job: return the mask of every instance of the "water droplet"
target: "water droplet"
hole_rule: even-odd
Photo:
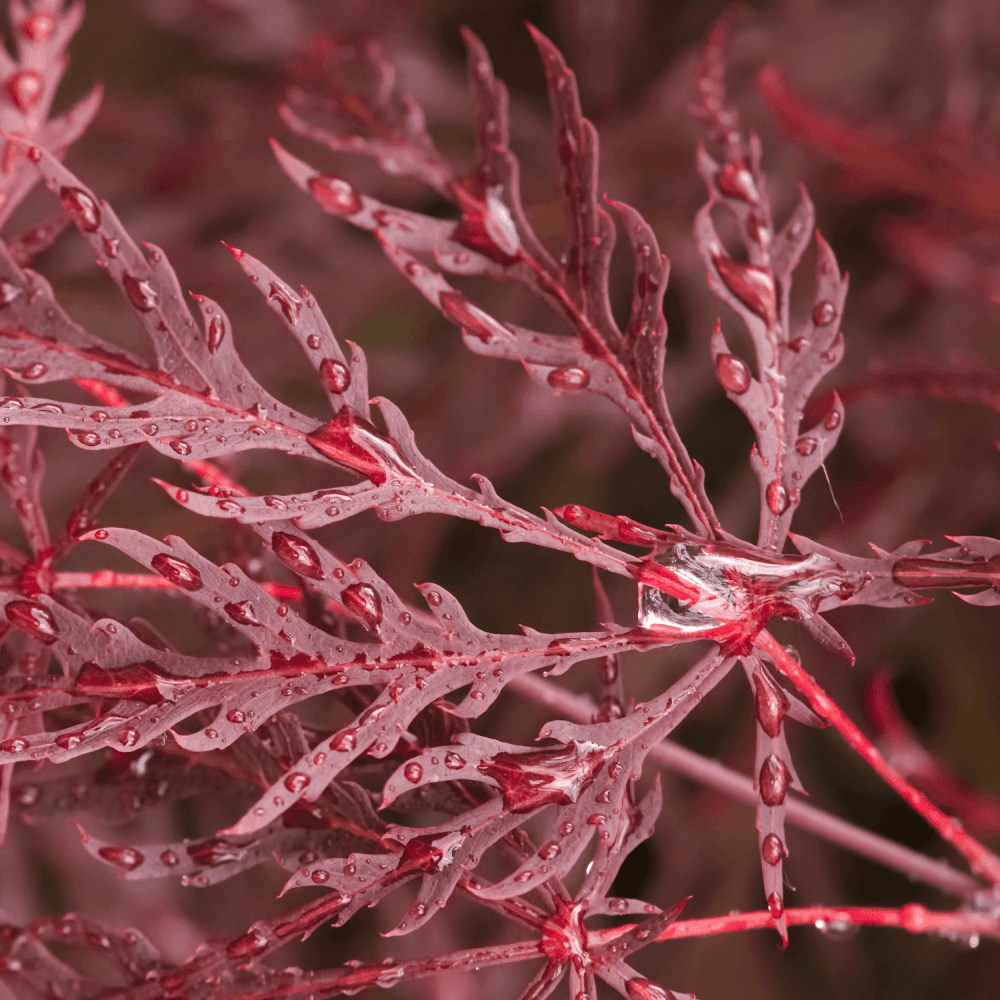
[[[5,281],[0,281],[0,307],[4,307],[10,305],[16,298],[22,294],[22,289],[17,286]]]
[[[436,591],[429,591],[426,595],[426,599],[429,605],[436,607],[441,606],[443,599],[441,594]]]
[[[371,585],[366,583],[357,583],[349,586],[342,591],[341,600],[345,607],[353,614],[360,619],[371,629],[375,629],[381,622],[383,618],[382,604],[379,595]]]
[[[323,869],[317,869],[312,872],[311,879],[315,884],[322,884],[328,881],[330,877],[330,873]]]
[[[173,867],[178,864],[180,859],[174,851],[167,849],[161,853],[160,860],[166,867]]]
[[[238,603],[228,603],[224,605],[224,611],[232,620],[240,624],[255,626],[262,626],[262,623],[256,615],[250,601],[246,600]]]
[[[36,104],[42,95],[43,87],[43,81],[41,75],[33,70],[22,70],[13,74],[7,81],[7,90],[15,106],[24,113]]]
[[[309,180],[309,186],[312,193],[326,211],[334,214],[343,215],[353,214],[360,211],[363,206],[361,199],[354,187],[346,181],[338,177],[329,175],[316,175]]]
[[[812,312],[812,317],[813,323],[817,326],[823,326],[828,325],[834,321],[837,316],[837,312],[833,303],[827,300],[824,300],[816,304]]]
[[[568,836],[573,833],[575,828],[573,823],[569,821],[566,821],[561,824],[559,829],[561,834],[564,836]]]
[[[53,15],[48,13],[38,13],[32,15],[25,20],[22,26],[23,35],[32,41],[43,41],[51,37],[55,29],[55,19]]]
[[[351,374],[347,366],[338,360],[326,358],[321,361],[319,372],[322,383],[327,390],[333,393],[344,393],[349,387],[351,383]]]
[[[148,312],[156,308],[158,297],[157,293],[148,280],[139,279],[128,273],[124,273],[122,280],[127,296],[134,307],[141,312]]]
[[[777,920],[781,918],[784,912],[783,898],[776,893],[771,893],[767,899],[768,908],[773,919]]]
[[[731,354],[720,354],[716,361],[716,371],[718,380],[724,389],[735,394],[742,394],[748,390],[752,380],[748,366],[739,358]]]
[[[94,432],[88,431],[79,433],[76,436],[77,440],[83,445],[90,447],[98,446],[101,442],[100,435]]]
[[[284,780],[284,785],[286,789],[294,794],[298,794],[304,790],[311,782],[311,778],[306,774],[299,772],[294,772],[287,775]]]
[[[588,386],[590,379],[590,373],[582,368],[575,366],[563,366],[553,369],[548,373],[547,378],[549,385],[556,389],[583,389]]]
[[[143,855],[136,849],[128,846],[107,846],[99,849],[97,853],[100,857],[113,864],[130,871],[140,866],[145,859]]]
[[[138,731],[130,727],[128,727],[121,730],[118,735],[118,742],[126,748],[134,747],[138,742],[140,737]]]
[[[835,430],[841,425],[841,414],[839,410],[833,408],[827,415],[824,421],[824,427],[828,430]]]
[[[60,634],[53,616],[49,609],[39,603],[28,600],[16,600],[8,603],[5,607],[5,613],[8,620],[17,627],[32,637],[46,645],[52,645]]]
[[[85,232],[94,232],[100,227],[101,214],[96,201],[88,192],[76,187],[64,187],[60,188],[60,199],[64,209],[76,225]]]
[[[311,545],[303,540],[291,535],[281,532],[275,532],[272,536],[271,542],[274,553],[283,564],[297,574],[315,580],[321,580],[325,578],[318,555]]]
[[[216,315],[211,320],[208,325],[207,332],[207,345],[210,352],[214,353],[218,351],[222,344],[226,333],[225,323],[220,316]]]
[[[245,722],[246,718],[245,713],[239,709],[232,709],[227,715],[228,721],[234,724],[241,724]]]
[[[776,685],[761,669],[754,671],[753,680],[755,691],[755,710],[758,721],[765,733],[773,739],[779,736],[783,719],[789,708],[789,701],[783,690]]]
[[[768,865],[775,866],[785,857],[787,856],[787,852],[780,838],[775,833],[769,833],[763,839],[761,846],[761,855],[763,859]]]
[[[72,750],[82,742],[82,737],[74,732],[68,734],[64,734],[56,738],[56,744],[65,750]]]
[[[419,783],[423,776],[423,767],[417,762],[414,761],[407,764],[404,768],[404,775],[408,781],[414,784]]]
[[[751,172],[744,167],[728,163],[717,170],[715,177],[716,186],[722,194],[742,200],[752,204],[757,201],[757,195]]]
[[[817,440],[811,437],[803,436],[798,439],[796,443],[796,449],[799,454],[805,457],[813,454],[817,446]]]
[[[640,977],[636,977],[625,981],[626,994],[632,1000],[676,1000],[675,994],[663,988],[656,983],[648,979]]]
[[[8,753],[22,753],[26,751],[29,745],[27,740],[22,737],[16,737],[3,741],[0,745],[0,751]]]
[[[445,767],[454,770],[458,770],[463,768],[467,765],[465,759],[458,754],[452,751],[448,751],[445,755],[444,760]]]
[[[202,589],[203,581],[197,569],[187,562],[166,553],[158,553],[151,558],[151,567],[158,573],[179,588],[192,592]]]
[[[265,504],[270,508],[280,510],[287,510],[287,504],[281,499],[275,496],[265,496],[264,499]]]
[[[34,362],[21,371],[23,379],[36,379],[42,377],[48,370],[46,365],[39,362]]]
[[[761,800],[766,806],[774,807],[782,804],[791,781],[791,775],[786,765],[776,755],[772,754],[766,758],[761,768],[759,776],[759,787]]]
[[[765,494],[765,498],[769,509],[776,515],[781,515],[787,510],[790,504],[788,492],[782,483],[778,480],[773,480],[767,487]]]
[[[331,742],[331,750],[338,752],[350,752],[354,750],[356,746],[356,736],[354,730],[348,729],[336,736]]]
[[[268,939],[262,931],[255,929],[251,929],[247,933],[231,942],[226,947],[227,954],[234,959],[250,958],[262,953],[267,949]]]
[[[768,328],[773,328],[776,322],[776,300],[773,274],[768,270],[754,265],[738,263],[728,258],[716,256],[713,261],[720,277],[730,292],[767,324]]]
[[[173,451],[179,455],[184,456],[190,455],[192,448],[185,440],[177,439],[172,439],[170,442],[170,446]]]

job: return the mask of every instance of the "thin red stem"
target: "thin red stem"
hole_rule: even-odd
[[[980,937],[1000,938],[1000,923],[995,917],[958,911],[932,911],[918,904],[908,904],[899,908],[818,906],[784,910],[784,918],[788,925],[813,925],[820,929],[834,925],[839,929],[854,926],[896,927],[914,933],[929,933],[974,940]],[[708,936],[777,927],[769,911],[764,910],[716,917],[679,921],[667,928],[656,940],[661,941]]]
[[[108,570],[101,570],[94,572],[58,572],[54,574],[53,589],[99,589],[122,588],[147,589],[174,589],[174,585],[165,578],[151,574],[133,573],[119,573]],[[302,598],[302,590],[298,587],[265,581],[256,583],[265,591],[275,597],[287,600],[298,600]]]
[[[965,831],[959,821],[947,815],[888,764],[882,754],[804,669],[786,653],[784,649],[766,630],[762,630],[754,640],[754,645],[773,659],[776,665],[809,700],[813,708],[820,716],[833,725],[882,778],[949,843],[967,859],[973,873],[988,879],[994,885],[1000,883],[1000,858]]]
[[[866,857],[949,894],[964,898],[983,888],[979,881],[941,860],[933,859],[830,814],[790,794],[785,801],[787,821],[847,850]],[[669,740],[665,740],[650,751],[649,758],[659,766],[690,778],[747,805],[755,807],[759,800],[750,778]],[[582,723],[591,722],[596,708],[591,702],[533,674],[527,674],[512,679],[508,687],[562,714],[565,718]]]

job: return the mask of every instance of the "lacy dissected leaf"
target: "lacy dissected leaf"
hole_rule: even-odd
[[[599,200],[598,145],[595,129],[582,115],[574,76],[550,41],[532,28],[546,72],[562,169],[561,184],[567,223],[563,265],[557,267],[535,236],[521,208],[515,159],[508,146],[505,90],[495,79],[483,45],[466,31],[477,131],[476,161],[468,176],[453,177],[445,190],[462,211],[462,221],[452,223],[391,207],[362,194],[340,178],[322,174],[274,143],[275,152],[286,174],[330,212],[378,236],[391,261],[424,296],[462,330],[466,345],[478,353],[522,362],[534,379],[558,392],[589,390],[608,397],[625,411],[632,422],[637,442],[669,470],[672,487],[701,533],[716,535],[720,529],[705,492],[703,470],[691,460],[675,429],[661,386],[667,328],[661,311],[668,269],[652,230],[633,208],[608,201],[628,235],[634,262],[633,302],[629,322],[623,334],[612,317],[608,289],[608,270],[615,239],[615,226]],[[441,274],[414,260],[412,253],[431,254],[440,268],[461,275],[479,275],[518,283],[543,300],[571,330],[570,336],[538,333],[493,319],[445,281]],[[351,140],[307,124],[288,110],[284,119],[296,132],[337,149],[347,149]],[[381,157],[380,149],[367,150],[362,140],[351,150]]]
[[[95,966],[89,965],[85,973],[56,957],[48,947],[50,943],[75,946],[112,963],[117,979],[130,985],[141,984],[161,967],[161,960],[156,948],[137,930],[113,928],[87,915],[70,913],[58,918],[43,918],[21,926],[5,925],[0,940],[0,957],[4,985],[13,991],[14,996],[41,1000],[56,991],[67,1000],[83,1000],[103,994],[107,988],[103,980],[91,979]],[[60,956],[67,953],[60,948]]]
[[[818,233],[814,301],[806,320],[795,322],[789,313],[793,274],[813,232],[814,209],[803,188],[799,204],[782,230],[775,232],[759,166],[759,148],[752,141],[750,157],[720,165],[699,148],[699,170],[709,187],[709,201],[696,216],[693,233],[706,267],[710,289],[739,315],[751,339],[755,356],[756,378],[745,361],[732,353],[718,324],[711,340],[718,381],[753,426],[757,442],[751,453],[751,464],[760,483],[761,519],[758,545],[780,551],[804,485],[825,460],[835,444],[843,423],[843,408],[836,395],[820,421],[803,433],[800,427],[802,413],[816,385],[843,357],[843,338],[838,329],[847,291],[847,280],[841,278],[833,252]],[[712,219],[712,210],[719,203],[733,218],[748,262],[735,261],[724,248]]]
[[[37,182],[38,176],[25,153],[24,142],[37,143],[59,157],[88,127],[100,105],[102,90],[99,84],[83,99],[57,117],[49,119],[53,101],[67,64],[66,49],[82,23],[83,3],[77,2],[64,9],[62,3],[40,6],[19,0],[12,0],[8,12],[17,54],[13,56],[5,47],[0,55],[0,73],[5,82],[0,102],[0,130],[6,138],[14,137],[21,142],[6,142],[0,185],[0,225],[5,223]],[[20,239],[18,249],[27,258],[47,244],[44,224],[34,238]]]
[[[665,737],[726,674],[734,661],[713,651],[656,700],[638,706],[622,718],[587,726],[555,721],[544,726],[539,738],[559,740],[558,744],[530,750],[472,734],[460,734],[452,747],[433,747],[408,760],[386,781],[382,805],[390,805],[401,791],[431,782],[460,780],[480,782],[502,790],[504,810],[497,817],[521,816],[521,823],[551,805],[556,809],[547,819],[540,849],[511,874],[488,888],[473,889],[482,899],[501,899],[523,894],[553,877],[565,877],[594,837],[617,858],[629,830],[629,783],[640,775],[647,750]],[[469,825],[465,813],[454,821],[451,830],[463,830]],[[497,808],[491,803],[474,810]]]
[[[766,902],[783,940],[787,945],[787,925],[784,915],[784,894],[783,863],[788,854],[784,831],[786,794],[789,789],[805,791],[794,769],[783,726],[785,716],[812,726],[823,726],[822,720],[794,695],[780,686],[758,657],[743,660],[744,668],[754,693],[756,724],[756,744],[754,768],[754,787],[758,794],[756,821]]]
[[[190,734],[173,731],[173,739],[187,751],[202,752],[222,749],[282,710],[318,694],[356,686],[376,686],[380,693],[349,725],[303,754],[229,833],[244,836],[270,825],[301,797],[314,801],[333,778],[362,753],[384,758],[420,711],[454,691],[469,689],[452,711],[467,718],[481,715],[512,677],[543,667],[559,673],[579,661],[624,650],[670,645],[670,634],[633,631],[548,635],[531,631],[522,637],[487,634],[471,624],[454,598],[430,584],[420,588],[433,616],[414,616],[384,582],[360,559],[346,565],[304,536],[261,528],[275,556],[378,638],[379,642],[354,642],[331,635],[310,624],[231,564],[218,567],[175,537],[162,544],[129,529],[101,529],[83,537],[112,544],[169,580],[175,587],[225,619],[255,651],[246,657],[198,658],[149,647],[121,624],[104,620],[93,624],[45,597],[30,601],[2,593],[7,620],[45,645],[60,661],[67,676],[29,691],[22,685],[4,699],[19,703],[41,701],[44,708],[95,700],[104,707],[92,721],[56,732],[37,732],[0,742],[0,763],[41,758],[64,760],[104,745],[135,750],[202,710],[215,709],[215,720]]]

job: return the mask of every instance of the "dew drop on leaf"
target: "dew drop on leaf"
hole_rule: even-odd
[[[575,366],[562,366],[549,371],[547,378],[549,385],[556,389],[583,389],[588,386],[590,379],[590,373],[582,368]]]
[[[449,751],[445,754],[444,761],[445,767],[454,770],[459,770],[466,766],[466,762],[465,759],[453,751]]]
[[[763,803],[771,808],[782,804],[791,781],[791,774],[782,760],[772,753],[765,760],[760,770],[759,779],[760,796]]]
[[[78,433],[76,436],[77,440],[84,446],[93,447],[98,446],[101,442],[100,434],[90,431]]]
[[[761,855],[763,859],[768,865],[775,866],[787,855],[785,848],[780,838],[775,833],[769,833],[764,838],[761,845]]]
[[[161,853],[160,858],[161,863],[168,867],[173,867],[177,865],[180,859],[174,851],[167,849]]]
[[[421,765],[414,761],[410,761],[404,768],[404,775],[408,781],[414,784],[419,783],[423,776],[423,769]]]
[[[329,872],[323,869],[318,869],[312,872],[311,879],[315,884],[322,884],[328,881],[330,877]]]
[[[55,29],[55,17],[48,13],[37,13],[27,18],[22,25],[23,35],[32,41],[43,41],[51,37]]]
[[[125,273],[122,280],[127,296],[134,307],[141,312],[149,312],[157,306],[158,295],[148,280],[138,279],[131,274]]]
[[[786,512],[790,504],[788,492],[784,485],[778,480],[773,480],[767,487],[765,493],[766,504],[773,514],[780,515]]]
[[[374,629],[380,624],[383,618],[382,604],[379,595],[371,585],[366,583],[355,583],[344,589],[341,594],[341,601],[348,610],[363,621],[369,628]]]
[[[344,393],[349,387],[351,383],[351,375],[348,367],[338,360],[326,358],[321,361],[319,372],[322,383],[327,390],[334,393]]]
[[[22,753],[28,749],[28,741],[22,737],[16,737],[3,741],[0,745],[0,752],[13,753]]]
[[[82,742],[82,737],[74,732],[68,734],[64,734],[56,738],[56,744],[65,750],[72,750]]]
[[[282,532],[275,532],[272,536],[272,547],[275,554],[283,564],[297,574],[315,580],[321,580],[325,578],[318,555],[311,545],[303,540]]]
[[[47,373],[48,369],[46,365],[40,362],[36,362],[27,366],[21,373],[24,379],[38,379]]]
[[[739,263],[724,257],[714,257],[713,261],[723,282],[732,294],[767,324],[768,328],[773,328],[776,321],[776,304],[774,278],[770,271],[754,265]]]
[[[259,620],[254,611],[250,601],[243,601],[238,603],[232,602],[224,605],[224,611],[232,620],[240,624],[255,626],[262,626],[263,623]]]
[[[246,720],[245,713],[239,709],[232,709],[227,715],[228,721],[234,724],[243,724]]]
[[[311,780],[309,776],[300,772],[293,772],[286,776],[283,783],[287,790],[295,794],[300,793],[310,784]]]
[[[144,860],[143,854],[134,848],[127,846],[107,846],[99,849],[97,853],[103,859],[117,866],[130,871],[140,866]]]
[[[214,353],[218,351],[222,344],[225,336],[226,330],[223,320],[218,316],[214,316],[208,324],[207,333],[207,345],[210,352]]]
[[[179,588],[192,592],[202,589],[203,581],[197,569],[187,562],[166,553],[158,553],[151,558],[151,567],[158,573]]]
[[[60,200],[64,209],[77,226],[85,232],[94,232],[100,227],[101,213],[95,200],[88,192],[76,187],[65,187],[60,188]]]
[[[625,981],[626,994],[632,1000],[676,1000],[676,995],[660,986],[651,980],[639,976]]]
[[[351,184],[339,177],[328,175],[316,175],[309,180],[310,190],[326,211],[340,215],[354,214],[362,209],[363,204],[357,192]]]
[[[543,860],[550,861],[556,858],[561,852],[561,848],[559,844],[554,841],[549,841],[540,848],[537,855]]]
[[[841,414],[839,410],[833,408],[827,415],[824,421],[824,427],[828,430],[835,430],[840,426],[841,420]]]
[[[190,455],[192,448],[185,440],[179,439],[172,439],[170,442],[170,446],[173,451],[182,457]]]
[[[7,81],[7,90],[15,106],[23,112],[27,111],[36,104],[42,95],[43,89],[43,81],[41,75],[33,70],[22,70],[13,74]]]
[[[733,164],[725,164],[716,172],[715,179],[716,186],[722,194],[751,203],[756,201],[756,193],[752,176],[749,171],[744,167]]]
[[[814,453],[817,446],[817,441],[814,437],[804,436],[798,439],[796,443],[796,449],[799,454],[805,457]]]
[[[735,394],[741,394],[747,391],[751,384],[751,375],[748,367],[743,360],[733,355],[724,353],[719,355],[716,362],[716,371],[718,380],[724,389]]]
[[[773,919],[777,920],[783,915],[784,911],[783,898],[775,893],[771,893],[767,899],[768,908]]]
[[[16,600],[8,603],[5,608],[5,613],[8,620],[17,627],[32,637],[46,645],[50,645],[56,641],[59,635],[59,631],[51,612],[43,605],[34,601],[24,600]]]
[[[827,300],[824,300],[816,304],[812,312],[812,317],[813,323],[817,326],[823,326],[828,325],[834,321],[837,316],[837,312],[833,303]]]
[[[139,740],[139,734],[137,730],[131,727],[128,727],[121,730],[118,735],[118,742],[123,746],[127,748],[135,747]]]

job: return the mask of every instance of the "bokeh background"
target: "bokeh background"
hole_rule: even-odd
[[[306,147],[285,132],[276,111],[302,43],[322,29],[349,45],[378,39],[423,107],[435,140],[461,165],[472,149],[459,26],[478,32],[511,92],[513,146],[521,157],[525,203],[541,237],[556,247],[562,220],[541,68],[523,23],[529,20],[555,40],[578,75],[585,110],[600,132],[602,187],[645,213],[673,264],[665,310],[670,330],[665,381],[673,412],[727,529],[750,539],[756,532],[757,487],[747,463],[751,431],[715,383],[707,342],[716,315],[737,344],[740,325],[708,293],[689,228],[706,194],[693,166],[699,129],[688,113],[696,51],[723,5],[692,0],[91,0],[57,104],[65,107],[100,79],[107,89],[97,120],[66,158],[71,168],[114,207],[133,235],[163,247],[186,287],[217,299],[230,314],[241,352],[266,386],[302,410],[322,416],[322,398],[304,362],[219,240],[240,246],[315,294],[337,333],[368,351],[372,388],[403,407],[427,456],[457,480],[485,473],[503,496],[530,510],[576,502],[655,525],[684,520],[659,467],[634,446],[625,419],[603,400],[549,394],[516,367],[469,355],[454,330],[398,276],[369,237],[324,214],[284,178],[267,147],[268,136],[382,199],[437,214],[445,207],[413,183],[386,178],[368,163]],[[970,165],[1000,185],[1000,5],[986,1],[790,0],[746,7],[735,20],[728,50],[730,92],[747,128],[760,131],[776,220],[780,225],[804,182],[817,206],[818,223],[852,281],[843,326],[848,352],[825,388],[855,384],[887,366],[914,365],[983,376],[978,402],[875,391],[851,402],[839,447],[805,491],[795,530],[853,554],[925,537],[940,547],[946,533],[1000,535],[999,375],[1000,228],[997,213],[973,211],[880,173],[878,147],[854,163],[778,129],[753,83],[759,67],[776,59],[794,88],[835,117],[925,165],[930,177]],[[777,630],[855,720],[865,723],[864,691],[874,669],[889,669],[902,710],[927,748],[983,792],[1000,795],[1000,618],[943,593],[931,606],[901,610],[846,609],[831,617],[859,655],[854,670],[820,650],[791,625]],[[838,937],[803,928],[783,953],[770,932],[646,948],[635,965],[663,984],[707,999],[996,996],[1000,948],[868,929]],[[141,928],[168,957],[181,961],[205,938],[236,935],[254,920],[305,901],[305,895],[275,900],[283,873],[265,865],[212,889],[124,882],[86,856],[66,815],[40,816],[25,803],[0,852],[0,907],[12,923],[77,909]],[[454,591],[482,629],[587,629],[596,623],[589,569],[550,552],[512,545],[473,524],[426,516],[388,526],[367,514],[319,533],[341,556],[367,558],[398,591],[431,579]],[[654,838],[626,864],[617,891],[667,905],[691,893],[687,917],[763,906],[752,810],[664,773],[665,806]],[[934,856],[949,856],[927,827],[874,778],[833,732],[799,729],[789,736],[797,767],[814,803]],[[790,828],[787,904],[955,905],[953,901]],[[498,940],[494,918],[457,901],[415,938],[382,940],[393,914],[371,911],[280,956],[286,963],[321,969],[345,960],[427,953]],[[150,452],[103,514],[103,522],[183,535],[210,558],[232,559],[255,544],[177,509],[148,478],[186,482],[184,471]],[[75,318],[106,338],[137,344],[132,318],[82,242],[69,232],[36,263]],[[753,715],[743,678],[735,672],[676,734],[685,745],[748,772],[753,760]],[[117,817],[77,816],[97,832],[131,843],[207,834],[240,813],[240,804],[218,797],[140,811],[118,802]],[[188,652],[207,651],[218,638],[179,596],[95,596],[93,603],[122,618],[141,613]],[[327,468],[272,453],[245,453],[225,469],[259,494],[331,485]],[[73,448],[59,432],[43,432],[49,471],[43,496],[56,523],[100,461]],[[516,969],[390,989],[399,998],[513,996]],[[481,732],[527,742],[537,733],[544,711],[508,693],[475,727]],[[647,698],[677,676],[685,656],[655,654],[625,664],[628,694]],[[518,291],[470,284],[477,302],[522,325],[556,328]],[[635,621],[635,587],[606,580],[618,622]],[[74,556],[78,569],[107,565],[108,552],[83,545]],[[628,271],[615,269],[615,307],[628,310]],[[23,209],[25,222],[53,208],[40,191]],[[584,667],[562,682],[589,691],[594,680]],[[13,520],[3,518],[5,537],[18,541]]]

